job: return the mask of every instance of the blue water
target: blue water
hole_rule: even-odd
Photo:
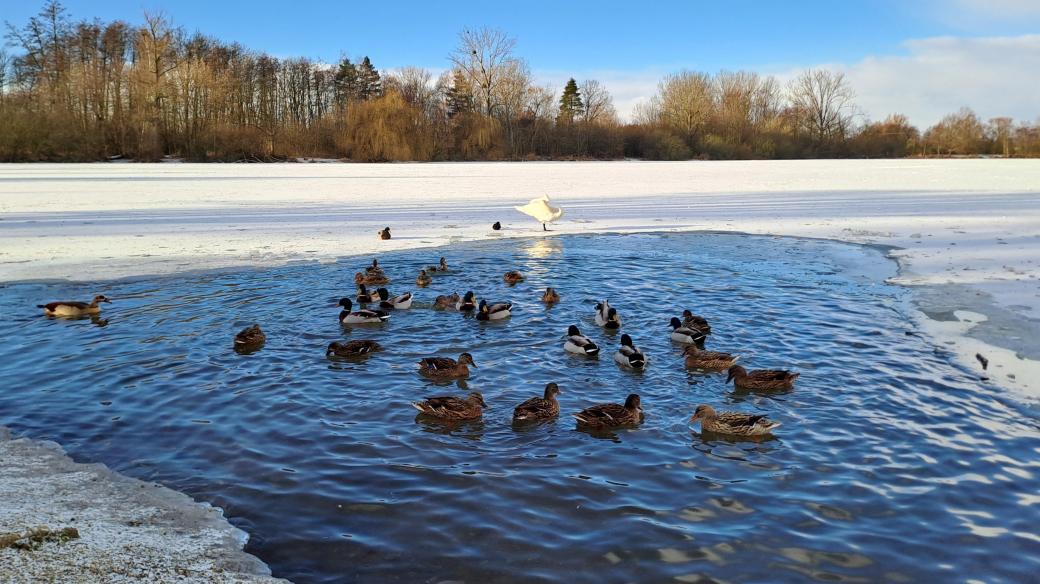
[[[950,581],[1023,582],[1040,573],[1040,430],[1036,412],[950,362],[950,356],[912,328],[908,292],[882,283],[895,267],[875,250],[823,241],[710,234],[666,234],[512,240],[381,255],[395,291],[411,290],[416,271],[445,255],[454,269],[417,294],[417,305],[381,326],[344,328],[336,321],[338,297],[352,294],[351,276],[371,259],[88,284],[16,284],[3,288],[0,357],[0,423],[28,436],[59,441],[79,460],[99,461],[131,476],[160,482],[222,507],[234,523],[253,534],[247,550],[269,563],[275,575],[303,582],[605,582]],[[707,347],[739,353],[747,367],[786,367],[802,372],[794,391],[776,395],[737,394],[721,375],[687,373],[666,324],[685,307],[705,315],[714,328]],[[783,424],[772,442],[705,441],[687,420],[700,402],[724,409],[766,413]],[[647,419],[640,428],[603,436],[577,431],[568,413],[640,393]],[[452,428],[418,422],[410,400],[480,390],[490,406],[481,422]],[[627,332],[651,357],[643,374],[622,370],[609,358],[620,339],[592,324],[593,304],[604,297],[619,309]],[[515,302],[514,318],[490,324],[425,307],[435,295],[472,289],[482,298]],[[508,423],[513,405],[540,392],[548,380],[560,383],[562,415],[558,422],[517,430]],[[468,382],[436,384],[417,375],[414,363],[425,354],[456,355],[470,351],[478,364]],[[114,298],[100,322],[46,319],[34,304],[61,298],[89,298],[99,292]],[[376,338],[386,349],[363,362],[329,362],[323,349],[332,339]],[[598,361],[563,352],[564,330],[573,322],[605,347]],[[269,335],[264,349],[243,357],[230,349],[234,332],[256,321]],[[563,303],[547,309],[537,299],[548,284],[561,291]],[[523,271],[527,282],[509,288],[500,277],[508,268]]]

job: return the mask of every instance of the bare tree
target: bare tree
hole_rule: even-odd
[[[710,77],[702,73],[689,71],[682,71],[666,78],[660,84],[657,98],[662,122],[677,132],[689,142],[693,142],[697,137],[701,129],[708,121],[713,109],[713,97]]]
[[[823,69],[809,69],[790,82],[789,89],[791,103],[799,128],[810,136],[815,144],[820,145],[836,140],[843,140],[849,134],[856,111],[854,102],[855,94],[843,73],[836,73]]]
[[[1010,156],[1010,141],[1013,125],[1013,120],[1009,117],[997,117],[989,120],[988,124],[991,137],[1002,156],[1006,158]]]
[[[390,74],[386,80],[386,88],[396,90],[405,101],[417,108],[427,116],[432,116],[437,105],[438,86],[434,83],[432,74],[424,68],[408,66],[400,69]]]
[[[515,40],[499,29],[483,27],[475,30],[463,30],[459,36],[459,44],[449,58],[455,66],[465,73],[476,93],[482,113],[489,116],[494,113],[495,97],[504,76],[515,67],[517,60],[513,55]]]
[[[584,101],[584,109],[582,113],[582,119],[585,123],[606,124],[615,125],[617,121],[617,115],[611,95],[603,85],[597,80],[586,80],[579,85],[579,90]]]

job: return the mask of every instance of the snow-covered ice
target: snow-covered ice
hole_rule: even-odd
[[[978,367],[973,354],[986,352],[994,381],[1040,396],[1040,380],[1032,375],[1040,353],[1040,160],[868,160],[691,162],[597,162],[366,164],[0,164],[0,281],[62,278],[85,280],[243,265],[270,265],[296,260],[330,261],[341,256],[497,237],[544,236],[540,225],[512,208],[545,193],[567,213],[549,234],[673,230],[713,230],[826,238],[899,247],[890,253],[902,264],[896,283],[944,291],[931,297],[964,300],[937,319],[927,306],[919,319],[970,366]],[[983,313],[988,319],[968,326],[949,326],[967,312]],[[395,238],[380,242],[375,231],[390,225]],[[489,229],[495,220],[504,224],[500,233]]]

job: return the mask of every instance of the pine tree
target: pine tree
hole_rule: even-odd
[[[358,98],[362,100],[367,100],[376,98],[382,95],[382,86],[380,74],[374,67],[370,61],[369,57],[365,56],[357,68],[358,78]]]
[[[355,101],[359,99],[359,72],[357,67],[348,58],[344,57],[340,63],[334,78],[334,84],[336,93],[336,97],[339,102]]]
[[[566,84],[560,100],[559,114],[557,119],[557,123],[571,124],[576,117],[580,117],[584,110],[584,105],[578,88],[575,79],[571,78]]]
[[[464,74],[457,69],[454,73],[451,85],[446,92],[445,97],[448,117],[453,118],[460,113],[473,111],[474,107],[474,98],[471,87]]]

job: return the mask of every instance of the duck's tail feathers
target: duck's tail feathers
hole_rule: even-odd
[[[426,410],[418,403],[412,401],[411,405],[418,410],[425,413]]]
[[[783,424],[780,422],[773,422],[771,421],[766,427],[766,431],[771,431],[781,426]]]

